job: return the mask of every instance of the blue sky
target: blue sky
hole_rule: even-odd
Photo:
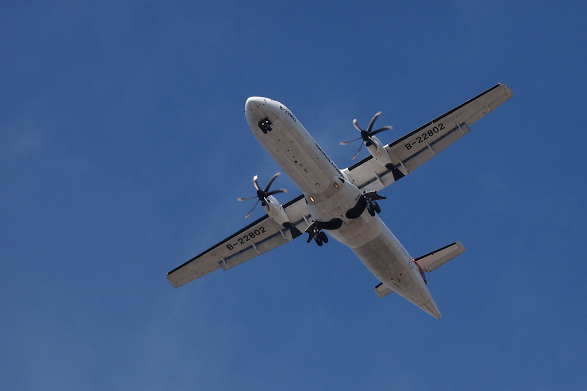
[[[507,1],[475,2],[457,0],[438,2],[269,2],[101,1],[6,2],[0,6],[0,245],[2,268],[0,284],[0,388],[8,390],[161,390],[440,389],[585,389],[587,342],[585,239],[585,109],[587,32],[584,24],[587,8],[584,2]],[[396,295],[379,300],[371,288],[378,282],[351,252],[336,242],[320,248],[298,240],[226,272],[218,271],[175,291],[167,282],[165,273],[240,228],[251,205],[236,202],[236,198],[253,194],[252,177],[257,173],[263,182],[280,169],[253,138],[245,123],[244,104],[247,96],[267,96],[285,102],[340,168],[350,165],[355,147],[340,147],[337,142],[354,137],[353,117],[365,124],[376,111],[383,111],[378,124],[395,126],[380,138],[388,143],[501,81],[511,86],[515,97],[471,127],[471,133],[406,178],[383,191],[382,218],[414,257],[459,239],[469,251],[428,277],[429,287],[444,317],[438,321]],[[281,175],[276,185],[290,189],[281,202],[299,194],[289,179]]]

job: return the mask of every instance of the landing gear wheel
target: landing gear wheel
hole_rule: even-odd
[[[323,245],[323,241],[322,240],[320,237],[320,233],[318,233],[314,238],[315,241],[318,246],[322,246]]]
[[[372,204],[373,208],[377,214],[381,213],[381,209],[377,202],[373,202]]]
[[[322,231],[320,231],[317,235],[322,242],[324,243],[328,243],[328,239],[329,240],[326,234]]]
[[[370,215],[374,217],[375,215],[375,211],[372,204],[370,202],[367,206],[367,210]]]

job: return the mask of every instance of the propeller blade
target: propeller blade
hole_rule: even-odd
[[[249,217],[252,213],[256,207],[260,200],[259,201],[259,198],[253,207],[250,211],[245,217],[245,219]]]
[[[385,127],[378,129],[374,131],[372,131],[370,135],[372,136],[381,132],[388,130],[392,130],[394,128],[391,126],[385,126]]]
[[[362,142],[361,142],[359,147],[356,153],[353,157],[352,160],[354,160],[358,155],[364,143]]]
[[[257,198],[256,194],[255,196],[253,196],[245,198],[237,198],[237,201],[245,201],[255,198]]]
[[[356,138],[352,140],[340,142],[340,145],[345,145],[361,139],[363,137],[360,137]]]
[[[287,190],[285,189],[278,189],[276,190],[275,190],[268,192],[265,193],[264,196],[267,197],[274,194],[283,193],[287,193]]]
[[[248,197],[244,198],[237,198],[238,201],[246,201],[257,197],[257,201],[253,207],[250,211],[245,217],[245,219],[249,217],[255,209],[258,203],[261,202],[263,206],[269,206],[267,201],[267,197],[279,193],[287,193],[287,189],[279,189],[271,191],[268,191],[275,180],[281,173],[279,172],[273,175],[264,189],[262,191],[258,182],[258,177],[256,174],[252,180],[257,191],[255,196]]]
[[[271,178],[266,186],[263,191],[266,192],[267,192],[274,181],[281,173],[280,172],[276,172],[278,173],[274,174],[272,178]]]
[[[351,160],[353,160],[357,157],[360,151],[363,144],[364,144],[368,147],[372,145],[373,141],[372,142],[371,137],[377,134],[386,130],[391,130],[393,126],[387,126],[380,128],[376,130],[372,130],[373,127],[376,120],[382,113],[381,110],[374,115],[369,123],[367,130],[363,130],[359,125],[356,118],[353,121],[353,126],[361,133],[360,137],[352,140],[340,142],[340,145],[345,145],[355,141],[361,139],[363,140],[356,153]],[[379,153],[380,149],[378,144],[376,153]]]
[[[367,133],[368,132],[370,133],[375,121],[379,115],[381,115],[382,112],[380,110],[379,112],[375,114],[371,120],[367,129]]]

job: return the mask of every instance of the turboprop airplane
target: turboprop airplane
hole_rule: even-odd
[[[353,124],[360,134],[357,139],[340,143],[345,144],[360,140],[367,148],[370,155],[342,171],[324,152],[290,110],[280,102],[268,98],[252,97],[246,101],[245,110],[247,122],[254,136],[303,193],[282,206],[273,195],[287,192],[283,189],[269,190],[279,173],[275,174],[262,189],[255,176],[253,180],[257,195],[239,200],[257,199],[253,210],[260,201],[267,214],[168,273],[167,278],[174,287],[179,287],[219,268],[226,270],[308,233],[307,243],[313,241],[320,246],[328,242],[328,235],[348,246],[380,282],[374,289],[379,297],[395,292],[436,318],[440,318],[441,314],[427,287],[426,272],[431,272],[466,250],[460,243],[456,242],[418,258],[413,259],[377,214],[381,211],[377,201],[385,198],[377,192],[403,178],[448,146],[469,132],[469,126],[513,96],[511,90],[504,84],[497,85],[391,143],[385,145],[375,136],[391,127],[372,130],[379,113],[374,116],[366,129],[362,129],[354,119]]]

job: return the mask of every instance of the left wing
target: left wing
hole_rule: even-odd
[[[390,170],[377,162],[371,155],[344,170],[345,175],[358,187],[366,192],[380,190],[410,173],[451,144],[469,132],[469,126],[493,110],[513,96],[512,92],[505,84],[498,84],[493,87],[393,142],[384,147],[393,161],[393,166]]]
[[[292,227],[284,228],[267,215],[265,215],[242,229],[171,271],[167,275],[168,280],[176,288],[220,268],[227,270],[290,241],[294,239],[290,231]],[[300,195],[283,206],[293,226],[304,232],[311,222],[304,198]]]

